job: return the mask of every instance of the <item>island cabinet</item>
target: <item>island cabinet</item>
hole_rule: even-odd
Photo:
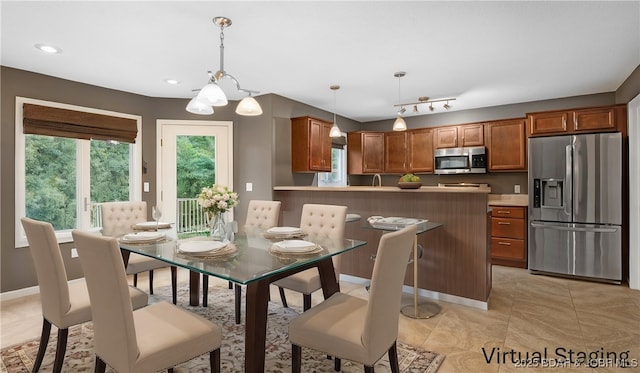
[[[615,131],[626,132],[626,105],[617,105],[613,106],[588,108],[546,112],[530,113],[527,115],[529,136],[543,136],[589,132],[611,132]]]
[[[401,132],[385,132],[384,160],[385,162],[384,173],[424,173],[433,172],[433,132],[431,128],[418,129]]]
[[[484,145],[484,136],[483,123],[478,124],[470,124],[454,126],[435,127],[435,148],[471,147]]]
[[[521,119],[503,120],[485,123],[485,142],[487,147],[488,159],[488,172],[504,172],[527,171],[526,131],[526,118]]]
[[[491,206],[492,211],[491,224],[491,256],[493,264],[503,265],[523,268],[527,268],[527,249],[526,226],[526,207],[518,206]]]
[[[358,131],[347,133],[347,174],[372,174],[384,172],[384,132],[377,132]]]
[[[291,160],[292,172],[331,172],[332,167],[331,156],[332,143],[329,134],[332,124],[322,120],[307,116],[291,118]]]

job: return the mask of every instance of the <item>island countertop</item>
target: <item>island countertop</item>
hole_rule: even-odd
[[[403,189],[393,186],[380,186],[382,187],[367,186],[328,187],[306,186],[277,186],[272,189],[275,191],[311,191],[334,192],[392,192],[415,193],[425,192],[430,193],[476,193],[487,194],[491,193],[491,189],[483,187],[449,187],[425,186],[415,189]]]

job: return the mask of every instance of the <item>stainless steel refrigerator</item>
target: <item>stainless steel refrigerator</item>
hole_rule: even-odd
[[[617,282],[622,281],[622,259],[621,236],[622,212],[622,139],[620,133],[593,134],[529,138],[529,208],[528,229],[529,269],[534,272],[540,272]]]

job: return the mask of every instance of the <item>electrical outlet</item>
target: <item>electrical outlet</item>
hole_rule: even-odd
[[[246,183],[246,188],[245,188],[247,192],[251,192],[253,189],[253,184],[251,182],[247,182],[249,183]]]
[[[77,258],[78,256],[77,250],[76,248],[72,248],[71,251],[71,258]]]
[[[516,194],[520,194],[521,192],[520,185],[516,184],[515,186],[514,184],[514,193]]]

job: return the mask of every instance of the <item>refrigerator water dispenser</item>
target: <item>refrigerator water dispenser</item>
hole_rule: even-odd
[[[563,197],[564,189],[564,179],[541,179],[541,193],[542,191],[541,206],[543,208],[562,208],[564,199]]]

